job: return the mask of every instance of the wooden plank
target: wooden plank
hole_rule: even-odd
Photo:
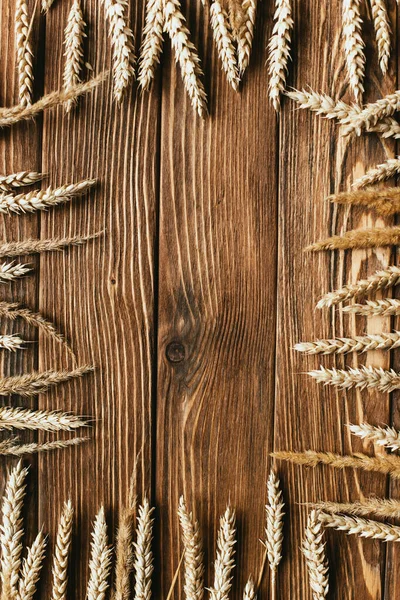
[[[234,598],[239,596],[249,575],[257,576],[263,552],[259,539],[263,535],[268,453],[272,446],[276,284],[276,192],[276,116],[267,102],[267,79],[265,65],[266,32],[271,28],[272,4],[259,2],[253,58],[241,92],[235,95],[222,73],[208,21],[209,15],[198,2],[190,5],[188,21],[205,70],[211,116],[202,124],[194,114],[183,88],[179,68],[175,67],[167,41],[164,51],[160,212],[159,307],[156,473],[156,495],[160,529],[158,552],[162,558],[161,589],[157,589],[157,596],[166,597],[182,551],[176,514],[179,496],[183,494],[199,520],[206,550],[206,586],[212,586],[216,536],[220,516],[229,502],[237,509],[238,533]]]

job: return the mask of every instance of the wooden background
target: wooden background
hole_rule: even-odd
[[[341,139],[334,124],[297,109],[287,99],[278,118],[267,101],[266,45],[272,28],[273,1],[263,0],[259,4],[252,60],[239,94],[233,93],[222,73],[209,26],[208,11],[196,0],[185,6],[192,35],[201,56],[211,116],[203,123],[193,113],[167,40],[152,92],[139,95],[136,85],[120,108],[112,102],[111,82],[80,102],[78,110],[67,117],[61,108],[31,122],[0,132],[0,171],[37,170],[48,173],[51,186],[96,176],[101,183],[91,196],[40,215],[1,218],[3,240],[84,234],[105,228],[105,237],[84,247],[32,259],[36,272],[22,282],[1,288],[2,297],[38,309],[66,333],[82,363],[96,364],[96,374],[33,400],[12,399],[19,405],[72,411],[94,417],[89,444],[31,460],[27,508],[28,542],[41,524],[50,535],[51,550],[62,503],[70,495],[77,512],[69,597],[84,599],[91,524],[101,504],[105,504],[112,537],[119,508],[127,498],[129,476],[138,455],[137,494],[150,493],[156,508],[154,597],[165,599],[181,554],[176,508],[182,492],[199,519],[206,549],[206,584],[212,584],[217,521],[229,500],[238,512],[237,566],[232,598],[239,598],[249,575],[257,576],[261,563],[267,476],[271,465],[268,455],[272,449],[358,451],[364,446],[349,436],[346,422],[399,423],[398,397],[364,392],[339,393],[316,386],[303,372],[320,364],[400,366],[397,354],[371,353],[363,357],[306,359],[291,350],[298,340],[393,329],[390,319],[367,320],[342,315],[340,310],[314,311],[321,293],[375,271],[395,258],[386,250],[306,256],[301,249],[313,240],[350,228],[379,223],[365,212],[333,207],[322,200],[328,194],[345,188],[369,167],[395,154],[395,145],[372,135],[356,140]],[[318,499],[355,500],[367,494],[396,496],[400,491],[381,475],[303,469],[279,464],[287,511],[283,560],[279,573],[279,599],[311,599],[300,548],[307,510],[298,504]],[[340,39],[341,1],[294,0],[293,58],[288,83],[297,88],[305,86],[350,100]],[[398,552],[394,546],[327,533],[332,599],[394,599],[399,597]],[[46,18],[37,10],[33,26],[37,97],[63,85],[63,31],[71,2],[57,0]],[[60,348],[19,323],[2,323],[2,331],[15,331],[38,343],[23,352],[2,357],[3,374],[72,365]],[[396,2],[389,0],[394,48],[389,77],[381,77],[368,6],[363,2],[368,61],[365,98],[371,101],[396,88]],[[0,103],[7,106],[17,102],[13,25],[15,0],[1,2]],[[97,0],[82,1],[88,28],[85,60],[98,72],[111,66],[110,46],[103,10]],[[144,15],[144,1],[131,2],[131,22],[139,48]],[[48,597],[51,570],[47,566],[39,597]],[[269,572],[265,573],[260,596],[269,598]],[[2,481],[11,462],[2,460]],[[173,597],[182,597],[180,581]]]

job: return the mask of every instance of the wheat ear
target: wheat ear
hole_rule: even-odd
[[[372,457],[359,453],[352,455],[341,455],[328,452],[320,452],[308,450],[304,452],[282,451],[272,453],[271,456],[278,460],[282,460],[310,467],[315,467],[319,465],[327,465],[337,469],[350,468],[354,468],[390,475],[395,479],[400,479],[400,457],[393,455],[384,455],[377,457]]]
[[[112,563],[112,550],[108,546],[107,525],[106,525],[104,508],[102,505],[95,519],[92,533],[91,552],[91,556],[89,564],[89,579],[87,589],[87,600],[104,600],[109,586],[109,579]]]
[[[41,4],[42,12],[46,14],[53,4],[54,2],[54,0],[42,0]]]
[[[384,75],[387,73],[389,63],[391,48],[391,43],[390,38],[391,32],[386,5],[384,0],[370,0],[371,7],[377,43],[378,47],[379,63],[381,70]]]
[[[71,431],[79,428],[88,426],[88,422],[79,417],[72,414],[59,411],[33,410],[17,407],[5,406],[0,408],[0,430],[9,430],[13,429],[22,430],[36,430],[53,432],[62,431]]]
[[[0,379],[0,396],[5,396],[13,394],[17,394],[25,397],[34,396],[45,392],[52,387],[60,384],[83,376],[94,371],[94,366],[85,365],[70,371],[66,370],[50,370],[42,372],[33,372],[21,375],[7,377]]]
[[[27,555],[23,562],[20,576],[17,600],[32,600],[36,592],[37,583],[38,583],[45,555],[46,545],[46,537],[44,536],[41,530],[28,550]]]
[[[400,171],[400,158],[396,158],[394,159],[389,159],[383,163],[378,165],[377,167],[370,170],[364,175],[353,182],[352,187],[359,189],[363,188],[369,185],[381,182],[391,178],[397,175]]]
[[[16,438],[13,438],[0,442],[0,455],[18,457],[29,454],[33,454],[63,449],[73,446],[79,445],[89,440],[89,438],[77,438],[79,437],[66,440],[55,440],[50,442],[40,443],[16,444]]]
[[[328,566],[325,554],[325,544],[323,540],[324,531],[316,510],[311,510],[308,519],[302,546],[302,551],[306,560],[309,578],[309,582],[312,592],[313,600],[324,600],[328,593],[329,588],[328,575]]]
[[[361,249],[383,247],[398,245],[400,241],[400,225],[395,227],[379,228],[371,228],[356,230],[352,230],[345,233],[341,236],[337,235],[315,243],[307,247],[305,251],[317,252],[327,250]]]
[[[22,512],[26,486],[25,481],[28,470],[22,467],[22,463],[20,461],[14,469],[9,474],[3,498],[2,511],[2,523],[0,527],[1,567],[1,578],[2,586],[0,600],[9,600],[15,597],[17,593],[18,580],[21,563],[23,529]]]
[[[44,178],[44,174],[35,172],[24,171],[6,175],[0,175],[0,190],[3,191],[8,192],[12,191],[21,187],[33,185]]]
[[[228,600],[230,591],[232,586],[232,574],[235,564],[234,558],[236,539],[236,520],[235,511],[228,505],[223,516],[220,519],[220,528],[218,533],[216,559],[214,565],[214,582],[213,586],[210,590],[210,596],[211,600]]]
[[[302,352],[308,355],[323,354],[344,354],[350,352],[365,352],[375,350],[392,350],[400,346],[400,332],[389,333],[369,334],[362,336],[356,336],[353,338],[339,338],[322,340],[318,340],[314,342],[307,342],[299,343],[294,346],[295,350]]]
[[[393,265],[377,271],[366,279],[357,281],[356,283],[347,285],[337,290],[324,295],[319,301],[317,305],[319,309],[332,306],[359,296],[363,295],[383,289],[387,289],[395,286],[400,283],[400,267]]]
[[[152,530],[154,521],[152,517],[154,509],[150,507],[148,499],[145,497],[142,505],[139,506],[137,521],[135,551],[134,567],[135,577],[135,600],[150,600],[151,596],[151,592],[152,574],[154,569],[153,564],[153,554],[151,548],[153,536]]]
[[[354,304],[347,306],[342,309],[343,313],[349,313],[368,317],[381,316],[395,316],[400,314],[400,300],[389,298],[373,301],[366,301],[366,304]]]
[[[42,112],[47,109],[53,108],[61,104],[78,98],[78,97],[91,92],[97,88],[100,84],[104,82],[108,74],[106,71],[86,82],[75,85],[68,90],[61,90],[52,92],[45,96],[35,103],[27,107],[16,106],[9,108],[0,108],[0,128],[10,126],[21,121],[33,119]]]
[[[344,135],[351,135],[349,134],[361,135],[362,131],[370,128],[386,117],[390,117],[399,110],[400,106],[400,90],[399,90],[378,100],[375,103],[367,104],[358,114],[350,116],[341,122],[344,126],[342,131]]]
[[[276,111],[280,111],[280,96],[284,91],[286,83],[286,77],[288,69],[288,63],[290,56],[291,33],[294,23],[291,14],[291,0],[275,0],[275,14],[274,16],[275,22],[271,38],[268,45],[268,70],[270,78],[269,85],[269,96]]]
[[[317,510],[337,514],[343,514],[343,513],[355,516],[367,516],[374,513],[377,517],[390,518],[398,518],[400,515],[400,501],[391,499],[371,498],[367,498],[360,501],[349,503],[324,502],[312,503],[312,506]]]
[[[14,352],[18,349],[22,349],[25,347],[21,344],[25,343],[23,339],[21,339],[18,335],[12,334],[10,335],[0,335],[0,349],[3,349]]]
[[[19,93],[19,103],[21,107],[30,107],[32,103],[33,85],[33,70],[32,65],[33,55],[30,40],[30,29],[28,15],[28,9],[26,0],[17,0],[16,6],[15,21],[16,49],[16,59],[18,75]]]
[[[0,283],[6,282],[10,282],[14,281],[23,277],[33,269],[28,264],[17,264],[13,261],[10,263],[4,263],[0,265]]]
[[[127,89],[135,77],[135,71],[136,59],[134,47],[134,38],[133,33],[130,27],[128,18],[129,6],[127,0],[103,0],[107,17],[109,22],[109,31],[113,52],[113,91],[115,100],[120,104]]]
[[[163,0],[146,0],[146,13],[143,42],[140,55],[138,80],[140,87],[144,90],[148,90],[153,79],[157,65],[159,64],[162,50],[164,21],[164,13]]]
[[[265,543],[269,565],[271,570],[271,583],[273,598],[276,598],[276,587],[277,583],[276,578],[278,565],[281,562],[282,556],[284,505],[279,479],[274,471],[271,469],[267,484],[267,489],[268,503],[265,508],[266,514]]]
[[[232,33],[230,27],[228,14],[221,4],[220,0],[213,0],[210,7],[210,12],[211,26],[213,33],[222,67],[226,74],[228,81],[234,90],[237,91],[239,84],[239,75]]]
[[[344,48],[349,81],[357,103],[361,102],[364,89],[363,84],[365,65],[364,44],[361,31],[362,21],[360,15],[360,0],[343,0],[343,30]]]
[[[361,423],[358,425],[349,424],[350,432],[363,439],[373,442],[379,446],[383,446],[395,450],[400,450],[400,432],[395,429],[388,426],[384,428],[377,426],[373,426],[367,423]]]
[[[204,567],[202,545],[201,541],[198,521],[193,516],[192,512],[189,512],[183,496],[181,496],[179,501],[178,512],[184,549],[184,566],[185,570],[184,577],[184,591],[186,600],[202,600],[204,593]]]
[[[192,104],[193,109],[203,118],[207,115],[207,110],[206,95],[201,78],[203,74],[200,65],[200,61],[195,46],[190,40],[189,35],[189,31],[185,23],[185,19],[182,13],[179,0],[165,0],[164,9],[165,18],[164,27],[170,38],[175,54],[176,61],[179,62],[184,85]]]
[[[365,519],[361,517],[357,517],[344,515],[339,515],[322,512],[319,512],[319,518],[322,524],[326,527],[332,528],[365,538],[376,539],[386,542],[400,542],[400,527],[388,524]]]
[[[243,594],[243,600],[255,600],[257,596],[254,582],[252,578],[250,577],[246,583]]]
[[[79,246],[84,244],[90,240],[96,239],[104,233],[102,231],[84,236],[78,236],[62,238],[53,238],[41,240],[29,239],[21,241],[4,243],[0,245],[0,258],[5,257],[12,257],[31,254],[61,250],[69,246]]]
[[[370,189],[344,192],[327,197],[327,200],[338,204],[351,205],[361,205],[373,210],[378,214],[384,216],[390,216],[400,211],[400,190],[397,188],[384,188],[386,189],[378,190]]]
[[[64,32],[65,60],[63,79],[64,83],[64,89],[68,91],[81,82],[81,72],[83,64],[83,43],[86,36],[85,30],[86,26],[79,0],[74,0],[69,13],[66,27]],[[77,99],[71,99],[66,104],[66,112],[70,112]]]
[[[113,600],[130,600],[131,596],[131,577],[134,565],[134,548],[133,543],[136,506],[136,499],[132,493],[130,493],[127,505],[123,507],[119,519],[116,546],[115,591],[113,595]],[[133,476],[131,482],[133,484]]]
[[[342,389],[347,389],[356,388],[360,389],[373,388],[383,392],[389,392],[400,388],[400,374],[392,369],[386,370],[369,366],[363,366],[359,368],[348,368],[348,370],[334,368],[330,369],[321,366],[319,370],[313,370],[307,373],[317,381],[315,382],[338,387]]]
[[[240,75],[242,77],[249,64],[251,51],[253,42],[256,14],[257,0],[243,0],[242,4],[243,16],[242,20],[239,26],[238,33],[237,51],[238,57],[238,66]]]
[[[68,565],[71,545],[72,535],[73,515],[74,513],[70,499],[64,504],[58,527],[55,545],[52,570],[53,578],[51,600],[66,600],[66,593],[68,581]]]

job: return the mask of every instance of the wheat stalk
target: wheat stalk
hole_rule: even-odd
[[[319,370],[308,371],[308,375],[314,378],[317,382],[338,387],[344,389],[359,388],[357,389],[373,388],[383,392],[389,392],[400,388],[400,374],[391,369],[387,370],[370,366],[363,366],[359,368],[348,368],[348,370],[334,368],[330,369],[321,366]]]
[[[16,444],[16,438],[11,438],[11,439],[0,442],[0,455],[7,456],[20,457],[27,454],[33,454],[41,452],[45,452],[67,448],[72,446],[76,446],[88,441],[89,438],[74,438],[67,440],[55,440],[50,442],[40,443]]]
[[[375,168],[370,170],[363,176],[359,178],[353,182],[352,187],[359,189],[363,188],[369,185],[384,181],[393,177],[397,175],[400,171],[400,158],[393,159],[389,159],[385,162],[379,165]]]
[[[138,80],[140,87],[144,90],[149,89],[152,80],[153,80],[156,68],[159,63],[162,50],[164,21],[165,23],[163,0],[146,0],[146,12],[145,25],[143,35],[143,41],[140,55]]]
[[[355,516],[366,516],[372,514],[374,514],[379,517],[390,518],[398,518],[400,514],[400,501],[391,499],[367,498],[361,501],[350,503],[322,502],[312,503],[312,506],[317,510],[336,514],[340,513],[340,514],[344,513]]]
[[[45,555],[46,543],[46,539],[41,530],[28,550],[27,555],[23,562],[19,581],[18,596],[18,600],[32,600],[36,592],[37,583],[38,583]]]
[[[236,520],[235,511],[228,505],[223,516],[220,519],[220,528],[218,533],[216,559],[214,565],[214,569],[215,573],[213,586],[210,590],[210,596],[211,600],[228,600],[230,591],[232,586],[232,572],[235,565],[234,559],[236,539]]]
[[[0,600],[10,600],[15,597],[17,592],[18,578],[21,563],[23,528],[22,517],[23,501],[25,493],[27,469],[22,467],[22,463],[20,461],[13,470],[9,474],[3,498],[2,511],[2,523],[0,527],[1,567],[1,578],[2,586]]]
[[[108,74],[106,71],[86,82],[75,85],[68,90],[64,90],[54,91],[44,96],[38,101],[30,106],[24,107],[20,105],[8,108],[0,108],[0,128],[10,126],[21,121],[33,119],[46,109],[50,109],[91,92],[104,82]]]
[[[350,352],[365,352],[375,350],[391,350],[400,346],[400,332],[389,333],[369,334],[362,336],[356,336],[352,338],[341,338],[318,340],[314,342],[307,342],[299,343],[294,346],[295,350],[302,352],[308,355],[323,354],[344,354]]]
[[[294,23],[291,14],[291,0],[275,0],[275,12],[274,17],[275,23],[273,29],[271,38],[268,45],[268,71],[270,76],[269,87],[269,96],[276,111],[280,111],[280,95],[284,92],[286,81],[286,76],[288,69],[288,63],[290,56],[291,33]]]
[[[184,578],[184,591],[186,600],[202,600],[204,593],[204,568],[202,546],[198,522],[193,516],[192,512],[189,512],[183,496],[181,496],[179,501],[178,514],[181,528],[183,547],[184,545],[184,565],[185,569]]]
[[[242,8],[243,16],[238,29],[237,49],[239,74],[242,77],[249,64],[251,51],[253,42],[256,14],[257,0],[242,0]]]
[[[66,600],[66,594],[68,579],[68,564],[71,545],[72,535],[73,515],[74,513],[70,499],[64,504],[58,527],[54,552],[52,574],[53,572],[53,583],[52,587],[51,600]]]
[[[390,216],[400,211],[400,190],[397,188],[387,188],[380,190],[375,190],[373,189],[344,192],[327,197],[327,200],[338,204],[353,205],[361,205],[373,210],[378,214],[384,216]]]
[[[4,263],[0,265],[0,283],[5,282],[11,282],[23,277],[33,269],[28,264],[17,264],[13,261],[10,263]]]
[[[22,349],[25,347],[21,345],[25,343],[23,339],[21,339],[18,335],[12,334],[10,335],[0,335],[0,349],[3,349],[14,352],[18,349]]]
[[[150,507],[148,499],[145,497],[142,505],[139,506],[137,521],[135,551],[134,567],[135,577],[135,600],[150,600],[151,596],[151,581],[153,570],[153,555],[151,547],[153,537],[152,530],[154,521],[152,517],[154,509]]]
[[[127,0],[103,0],[107,17],[109,22],[111,43],[113,50],[113,91],[115,100],[120,104],[125,93],[135,76],[136,57],[135,56],[133,32],[129,26],[128,15],[128,4]]]
[[[377,457],[372,457],[359,453],[352,455],[341,455],[328,452],[317,452],[312,450],[308,450],[304,452],[282,451],[271,453],[271,456],[278,460],[282,460],[310,467],[315,467],[322,464],[340,469],[347,468],[355,468],[367,471],[381,473],[386,475],[390,475],[395,479],[400,479],[400,457],[393,455],[384,455]]]
[[[349,425],[350,432],[361,438],[373,442],[379,446],[384,446],[393,450],[400,450],[400,432],[393,428],[389,427],[382,428],[377,426],[373,426],[367,423],[362,423],[358,425]]]
[[[36,172],[23,171],[7,175],[0,175],[0,190],[7,192],[12,191],[16,188],[33,185],[44,178],[44,174]]]
[[[361,32],[362,22],[360,15],[360,0],[343,0],[343,30],[344,48],[347,68],[350,86],[354,94],[357,103],[361,102],[364,89],[363,84],[365,65],[365,58],[364,49],[365,45],[363,41]]]
[[[400,283],[400,267],[393,265],[377,271],[366,279],[360,280],[354,284],[347,285],[337,290],[324,295],[319,301],[317,305],[319,309],[332,306],[356,297],[383,289],[387,289],[395,286]]]
[[[102,231],[84,236],[78,236],[62,238],[53,238],[41,240],[29,239],[21,241],[4,243],[0,245],[0,258],[5,257],[12,257],[31,254],[61,250],[69,246],[79,246],[84,244],[90,240],[96,239],[104,233]]]
[[[210,12],[211,26],[213,33],[222,67],[226,74],[228,81],[234,90],[237,91],[239,84],[239,75],[232,33],[230,27],[228,14],[221,4],[220,0],[213,0],[210,7]]]
[[[252,578],[250,577],[247,582],[245,586],[243,596],[243,600],[255,600],[257,596],[254,582]]]
[[[342,121],[343,126],[343,135],[351,135],[349,134],[361,135],[362,131],[370,128],[386,117],[390,117],[399,110],[400,106],[400,90],[399,90],[378,100],[374,103],[367,104],[358,114],[350,116]]]
[[[342,309],[343,313],[350,313],[369,317],[378,316],[395,316],[400,314],[400,300],[389,298],[380,300],[372,301],[366,301],[366,304],[354,304],[347,306]]]
[[[312,591],[313,600],[324,600],[328,593],[329,588],[328,577],[328,566],[325,554],[325,543],[322,541],[324,532],[317,510],[311,510],[308,519],[302,546],[302,551],[305,556],[308,570],[310,587]]]
[[[384,75],[387,73],[391,49],[391,43],[390,39],[391,31],[386,6],[384,0],[370,0],[371,7],[378,48],[379,62],[381,70]]]
[[[133,542],[136,506],[136,499],[132,493],[130,493],[128,503],[122,510],[119,519],[116,547],[115,591],[113,595],[113,600],[130,600],[131,596],[131,577],[134,565],[134,559]],[[130,483],[133,484],[133,476]]]
[[[400,225],[394,227],[376,228],[369,228],[357,230],[353,230],[346,232],[341,236],[337,235],[315,243],[305,248],[305,251],[319,252],[320,251],[340,249],[340,250],[351,249],[360,249],[382,247],[398,245],[400,241]]]
[[[21,107],[30,107],[32,103],[33,85],[33,74],[32,63],[33,55],[30,40],[30,29],[28,15],[28,9],[26,0],[17,0],[16,4],[15,21],[16,51],[16,59],[18,75],[19,93],[19,103]]]
[[[64,89],[69,90],[81,82],[81,71],[83,63],[83,43],[86,36],[85,30],[86,26],[79,0],[74,0],[69,13],[66,27],[64,33],[65,37],[64,42],[65,50],[64,54],[65,60],[63,79],[64,83]],[[66,112],[70,112],[77,99],[71,99],[66,104]]]
[[[344,515],[339,515],[322,512],[319,512],[319,518],[322,524],[326,527],[332,528],[365,538],[376,539],[386,542],[400,542],[400,527],[388,524],[365,519],[361,517],[357,517]]]
[[[95,519],[92,533],[91,554],[89,565],[89,579],[87,589],[87,600],[104,600],[109,584],[108,578],[110,574],[112,562],[112,551],[108,546],[107,527],[105,519],[104,507],[102,505]]]
[[[53,432],[60,431],[71,431],[83,427],[87,427],[88,423],[81,418],[71,414],[59,411],[34,410],[17,407],[5,406],[0,408],[0,430],[9,430],[13,429],[24,430],[37,430]]]
[[[66,370],[50,370],[42,372],[33,372],[21,375],[7,377],[0,379],[0,396],[5,396],[13,394],[17,394],[25,397],[34,396],[46,392],[49,388],[85,375],[94,371],[94,366],[85,365],[70,371]]]

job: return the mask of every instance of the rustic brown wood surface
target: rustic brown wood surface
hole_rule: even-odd
[[[278,118],[267,100],[266,45],[272,28],[273,2],[259,1],[252,59],[239,94],[234,94],[223,75],[209,25],[209,10],[199,2],[186,2],[185,13],[204,68],[210,115],[204,122],[194,115],[166,36],[161,65],[150,93],[139,94],[135,84],[120,108],[113,101],[110,79],[67,116],[61,107],[32,122],[0,131],[0,173],[35,170],[46,172],[51,186],[97,176],[100,185],[89,196],[43,214],[1,217],[0,226],[3,240],[85,234],[104,229],[103,237],[85,246],[30,259],[35,271],[21,282],[1,288],[2,297],[39,310],[67,334],[80,364],[95,364],[95,373],[34,400],[11,399],[16,405],[68,410],[93,417],[88,444],[31,460],[27,508],[28,540],[42,524],[51,550],[63,501],[71,496],[76,512],[69,597],[85,598],[91,524],[99,507],[104,504],[113,540],[119,507],[127,500],[129,477],[136,462],[137,495],[149,494],[156,507],[154,598],[166,598],[182,553],[175,509],[182,493],[200,521],[207,563],[206,586],[212,586],[217,522],[228,501],[237,509],[238,537],[233,598],[239,598],[250,573],[257,579],[262,563],[266,485],[272,449],[313,449],[346,453],[371,449],[350,437],[346,422],[400,423],[398,395],[358,392],[336,393],[318,386],[303,373],[318,366],[370,364],[400,368],[397,354],[377,353],[341,359],[298,356],[292,350],[296,341],[387,330],[396,325],[389,319],[348,318],[339,310],[315,311],[320,294],[370,273],[394,259],[388,249],[307,256],[302,250],[310,242],[347,229],[384,223],[363,211],[332,207],[322,200],[327,194],[344,189],[370,166],[395,155],[395,145],[371,135],[355,140],[341,138],[335,125],[284,101]],[[308,509],[300,504],[320,499],[347,501],[370,495],[398,497],[399,489],[380,475],[330,471],[326,467],[312,471],[278,463],[286,505],[284,556],[278,576],[278,599],[312,600],[300,547]],[[307,86],[352,101],[346,82],[340,35],[341,1],[294,0],[293,62],[287,84],[299,88]],[[331,531],[327,534],[331,599],[395,600],[399,596],[398,549]],[[28,1],[31,13],[34,8],[35,98],[62,86],[64,28],[71,3],[66,0],[56,0],[46,18],[32,0]],[[2,332],[16,331],[37,342],[24,351],[0,356],[3,374],[72,366],[71,360],[61,348],[20,323],[2,323]],[[88,31],[84,59],[98,73],[112,65],[105,11],[98,0],[82,1]],[[3,106],[17,103],[13,26],[15,0],[4,0],[1,5],[0,100]],[[366,99],[372,100],[396,89],[397,61],[394,56],[386,79],[379,71],[369,8],[363,6],[367,47]],[[140,46],[145,1],[130,2],[136,49]],[[38,597],[49,597],[51,574],[48,563]],[[259,597],[270,598],[269,573],[266,567]],[[395,44],[396,36],[396,1],[388,0]],[[2,460],[2,486],[11,461]],[[172,596],[182,598],[182,583],[179,579]],[[39,437],[22,433],[23,441]]]

